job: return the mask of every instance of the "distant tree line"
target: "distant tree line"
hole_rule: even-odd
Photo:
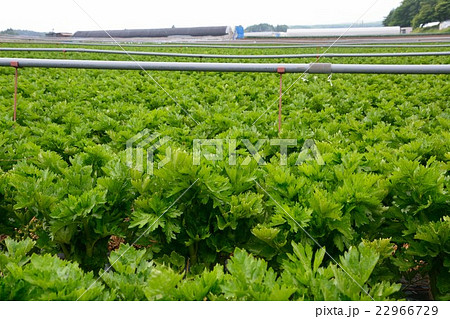
[[[245,32],[286,32],[288,28],[288,26],[286,25],[279,25],[275,26],[265,23],[261,23],[261,24],[249,26],[250,27],[245,28]]]
[[[450,0],[403,0],[400,6],[390,12],[383,22],[384,26],[394,26],[411,27],[416,28],[423,24],[439,21],[440,22],[445,21],[450,19]]]
[[[8,29],[1,31],[0,30],[0,35],[18,35],[18,33],[14,30],[12,28],[8,28]]]
[[[46,33],[32,31],[28,30],[20,30],[9,28],[8,29],[1,31],[0,30],[0,35],[17,36],[44,36],[45,34]]]

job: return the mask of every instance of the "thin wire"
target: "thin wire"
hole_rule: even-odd
[[[283,92],[274,102],[270,104],[268,108],[253,122],[252,126],[254,126],[256,122],[270,110],[274,104],[286,94],[311,68],[314,65],[336,44],[356,23],[360,20],[377,4],[379,0],[375,0],[373,4],[355,21],[329,46],[324,52],[320,54],[318,58],[314,62],[310,64],[306,70]]]
[[[335,260],[317,240],[311,235],[282,207],[257,181],[254,182],[274,201],[276,205],[277,205],[289,216],[306,235],[319,247],[324,249],[326,255],[336,264],[348,275],[350,279],[354,281],[362,291],[366,294],[374,301],[376,300],[368,293],[368,291],[363,288],[346,270]]]
[[[196,124],[196,126],[200,124],[193,118],[191,114],[184,109],[173,96],[166,91],[159,83],[148,71],[144,69],[138,61],[134,59],[132,55],[128,53],[124,47],[113,37],[110,34],[110,33],[103,28],[101,26],[96,20],[91,17],[88,12],[84,10],[84,8],[80,6],[76,0],[72,0],[94,23],[112,39],[116,45],[120,47],[128,56],[131,60],[137,64],[155,83],[158,87],[164,91],[169,98],[189,116]]]
[[[76,301],[79,301],[82,296],[93,287],[94,284],[103,277],[103,275],[109,271],[117,261],[123,257],[125,253],[139,241],[147,232],[149,230],[158,222],[161,217],[165,215],[167,211],[168,211],[186,194],[196,183],[199,179],[198,177],[197,179],[175,200],[152,224],[151,224],[131,245],[102,273],[77,299]]]
[[[34,156],[30,156],[32,157],[28,157],[19,159],[0,159],[1,162],[16,162],[24,160],[28,160],[29,159],[34,158]]]

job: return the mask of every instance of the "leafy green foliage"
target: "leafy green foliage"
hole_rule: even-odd
[[[224,282],[221,287],[223,291],[226,300],[276,300],[280,301],[284,300],[288,300],[295,290],[294,288],[283,285],[281,281],[277,276],[273,269],[267,267],[267,263],[261,259],[257,259],[251,255],[246,254],[244,250],[236,249],[233,255],[227,265],[227,268],[230,274],[225,275]]]
[[[21,68],[19,91],[19,115],[16,124],[11,121],[12,68],[0,68],[0,239],[8,236],[16,241],[7,240],[0,255],[2,299],[36,299],[28,290],[50,295],[55,299],[77,299],[66,291],[61,295],[54,294],[61,283],[57,281],[46,287],[35,272],[49,273],[42,264],[45,260],[55,274],[60,269],[72,269],[81,283],[78,293],[95,278],[107,287],[83,298],[129,300],[351,300],[368,300],[365,290],[376,299],[406,298],[395,283],[416,276],[429,277],[434,299],[448,299],[448,213],[449,209],[448,174],[450,155],[449,113],[450,85],[447,76],[334,75],[332,87],[323,76],[311,76],[297,84],[283,98],[283,129],[278,134],[275,110],[265,108],[278,97],[279,78],[268,74],[156,73],[157,80],[179,103],[174,103],[142,72]],[[163,162],[170,147],[172,151],[170,161],[162,167],[155,165],[153,175],[138,171],[126,166],[126,141],[145,129],[171,138],[170,142],[154,151],[155,164]],[[198,166],[193,163],[193,139],[224,139],[223,159],[214,162],[202,155]],[[388,63],[449,64],[448,56],[421,57],[341,59],[343,63]],[[289,146],[287,157],[267,141],[280,138],[296,140],[297,145]],[[60,58],[60,53],[19,52],[17,57]],[[266,165],[259,166],[248,148],[248,144],[261,146],[259,152]],[[299,79],[286,73],[282,78],[287,86]],[[152,61],[185,61],[181,58],[152,57]],[[111,237],[126,243],[116,251],[117,245],[107,244]],[[299,53],[294,49],[274,49],[271,53]],[[188,52],[203,53],[203,48],[182,48]],[[314,140],[316,153],[303,148]],[[365,52],[384,52],[388,49],[363,48]],[[108,263],[114,265],[105,275],[103,270]],[[31,261],[30,251],[42,256]],[[355,282],[334,261],[339,261]],[[96,53],[82,57],[100,59]],[[331,52],[342,53],[344,49],[332,48]],[[230,53],[245,53],[236,47]],[[235,150],[227,142],[236,140]],[[67,53],[69,57],[79,58],[79,54]],[[180,107],[197,120],[197,125]],[[305,48],[305,52],[315,53],[315,49]],[[328,250],[317,249],[316,242]],[[37,240],[31,249],[30,238]],[[315,160],[318,150],[322,160]]]
[[[27,298],[33,300],[106,300],[110,298],[108,293],[103,292],[104,286],[95,280],[92,272],[85,274],[83,272],[76,263],[71,263],[49,255],[43,255],[41,256],[33,255],[29,263],[20,274],[20,278],[26,282],[25,287],[30,286]]]
[[[19,267],[23,266],[30,261],[30,257],[26,255],[32,250],[35,244],[31,239],[27,238],[26,240],[17,242],[9,238],[5,238],[5,244],[7,251],[6,251],[0,255],[0,271],[5,272],[7,271],[8,267],[12,267],[14,265]]]
[[[101,244],[106,248],[106,239],[113,234],[120,235],[124,234],[124,226],[122,222],[125,217],[125,212],[130,209],[130,202],[134,197],[128,169],[118,161],[111,161],[102,166],[102,172],[95,172],[92,165],[86,165],[89,159],[81,154],[72,158],[70,166],[53,152],[40,152],[35,164],[22,163],[17,165],[14,170],[11,184],[14,188],[17,214],[25,225],[33,217],[43,220],[53,243],[41,242],[41,248],[52,249],[52,244],[59,244],[67,258],[73,258],[89,269],[94,269],[101,264],[101,260],[105,258],[106,250],[98,249]],[[100,177],[96,180],[94,174]]]
[[[177,273],[166,265],[157,264],[147,261],[146,250],[138,250],[128,245],[121,245],[120,248],[112,253],[109,259],[114,270],[101,273],[102,280],[116,293],[120,300],[202,300],[214,293],[219,293],[219,283],[222,282],[223,272],[220,266],[216,266],[211,272],[206,271],[201,274],[182,281],[183,274]]]
[[[110,288],[117,292],[120,300],[172,300],[174,297],[174,291],[176,286],[183,276],[176,273],[170,268],[160,265],[155,265],[144,258],[147,250],[137,250],[127,245],[121,245],[119,249],[111,254],[109,260],[115,272],[105,272],[101,274],[101,277]]]
[[[288,254],[288,258],[282,263],[285,270],[283,274],[283,280],[297,287],[296,297],[307,300],[373,300],[387,300],[388,297],[399,290],[402,285],[396,284],[391,284],[386,281],[376,282],[371,278],[374,270],[379,260],[380,255],[378,251],[385,251],[385,245],[390,241],[377,241],[370,243],[362,243],[357,247],[353,246],[339,258],[339,264],[334,260],[326,268],[321,266],[325,256],[325,248],[322,248],[313,254],[312,248],[307,245],[292,243],[294,254]]]
[[[447,300],[450,295],[450,283],[449,279],[450,269],[450,218],[446,215],[443,219],[437,222],[430,222],[423,225],[419,225],[411,245],[406,254],[415,258],[420,258],[426,262],[425,270],[429,273],[432,280],[435,286],[433,292],[436,298],[444,300]]]
[[[31,257],[27,255],[33,247],[35,243],[29,239],[23,241],[17,242],[8,238],[6,241],[7,252],[0,254],[0,268],[2,272],[0,284],[0,300],[42,300],[46,301],[53,300],[107,300],[114,297],[110,293],[104,291],[104,286],[95,279],[92,272],[86,274],[79,268],[78,264],[62,260],[55,256],[33,254]]]
[[[322,248],[313,254],[312,248],[308,245],[297,244],[293,242],[293,254],[287,254],[287,258],[283,263],[283,268],[285,271],[283,274],[283,281],[289,283],[297,288],[296,297],[298,299],[311,300],[332,300],[337,298],[336,292],[330,289],[330,285],[329,282],[333,275],[330,267],[326,268],[320,267],[325,256],[325,248]]]

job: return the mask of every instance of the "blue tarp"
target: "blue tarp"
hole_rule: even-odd
[[[241,26],[236,26],[235,29],[235,39],[243,39],[244,37],[244,28]]]

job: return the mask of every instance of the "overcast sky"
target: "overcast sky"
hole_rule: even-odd
[[[260,0],[253,1],[237,0],[212,1],[208,0],[67,0],[3,0],[0,12],[0,31],[8,28],[33,30],[37,31],[74,32],[78,30],[96,30],[100,27],[90,19],[85,12],[78,7],[75,1],[104,29],[161,28],[175,26],[179,27],[225,25],[231,26],[240,25],[246,26],[261,23],[297,25],[314,24],[349,23],[355,22],[376,0]],[[380,21],[394,8],[400,4],[402,0],[378,0],[374,7],[361,19],[365,22]]]

